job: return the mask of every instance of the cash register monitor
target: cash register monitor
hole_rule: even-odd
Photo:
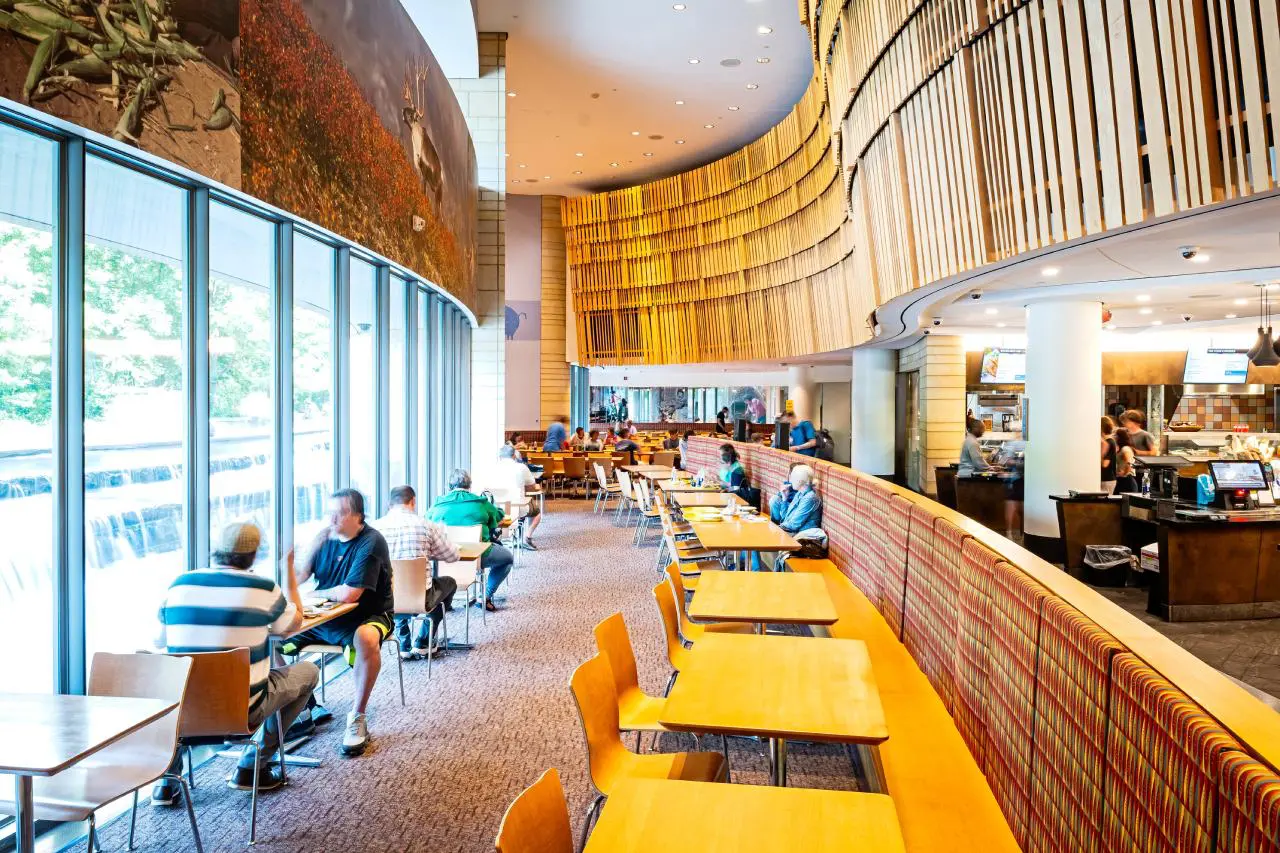
[[[1256,491],[1269,489],[1262,462],[1255,460],[1232,460],[1230,461],[1209,461],[1210,472],[1217,490],[1239,490]]]

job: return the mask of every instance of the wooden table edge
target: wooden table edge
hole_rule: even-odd
[[[879,745],[887,741],[890,737],[887,727],[883,734],[876,733],[856,736],[835,736],[807,731],[788,731],[749,727],[723,726],[703,724],[696,725],[670,722],[660,716],[657,722],[666,728],[677,732],[723,734],[742,736],[754,736],[784,739],[789,741],[798,740],[828,743]]]
[[[178,708],[180,703],[175,701],[166,704],[162,709],[138,723],[67,761],[47,768],[13,768],[0,765],[0,773],[18,776],[34,776],[47,777],[55,775],[82,761],[105,748],[151,724]],[[87,699],[123,699],[137,701],[166,702],[165,700],[142,697],[128,697],[82,696]]]
[[[715,615],[704,612],[694,612],[694,605],[692,601],[688,606],[688,615],[691,619],[696,621],[744,623],[755,624],[764,623],[768,624],[809,625],[828,626],[836,623],[839,618],[836,614],[829,618],[777,617],[747,617],[740,614],[722,615]],[[696,591],[693,599],[696,601]]]

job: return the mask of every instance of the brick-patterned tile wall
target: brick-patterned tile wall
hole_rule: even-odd
[[[1172,421],[1196,423],[1209,430],[1232,430],[1236,424],[1246,424],[1251,431],[1267,431],[1271,429],[1275,418],[1274,406],[1270,397],[1259,395],[1214,395],[1208,396],[1183,397],[1171,417]]]

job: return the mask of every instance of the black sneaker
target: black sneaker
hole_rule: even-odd
[[[302,713],[296,718],[287,731],[285,738],[286,743],[302,738],[310,736],[315,733],[316,726],[315,722],[310,713],[310,709],[304,709]]]
[[[172,807],[181,803],[182,795],[182,788],[178,783],[170,779],[165,779],[154,786],[151,796],[151,802],[153,806]]]
[[[285,781],[278,768],[273,766],[263,766],[259,769],[258,778],[258,791],[262,792],[274,790],[282,786]],[[253,791],[253,784],[254,768],[237,767],[232,777],[228,782],[228,787],[238,790]]]
[[[537,551],[538,549],[535,545],[531,539],[526,539],[523,543],[523,548],[527,550],[533,551]]]
[[[424,658],[430,656],[438,656],[442,651],[442,646],[438,641],[432,646],[426,638],[420,638],[415,641],[413,649],[416,657]]]

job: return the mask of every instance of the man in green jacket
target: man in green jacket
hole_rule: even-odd
[[[488,498],[471,491],[472,482],[468,471],[456,468],[450,475],[448,484],[450,491],[436,499],[427,513],[428,520],[450,526],[481,526],[481,540],[493,543],[480,562],[487,575],[487,583],[483,606],[491,612],[497,609],[493,602],[493,596],[512,569],[514,558],[510,551],[499,543],[498,526],[505,517],[503,511]]]

